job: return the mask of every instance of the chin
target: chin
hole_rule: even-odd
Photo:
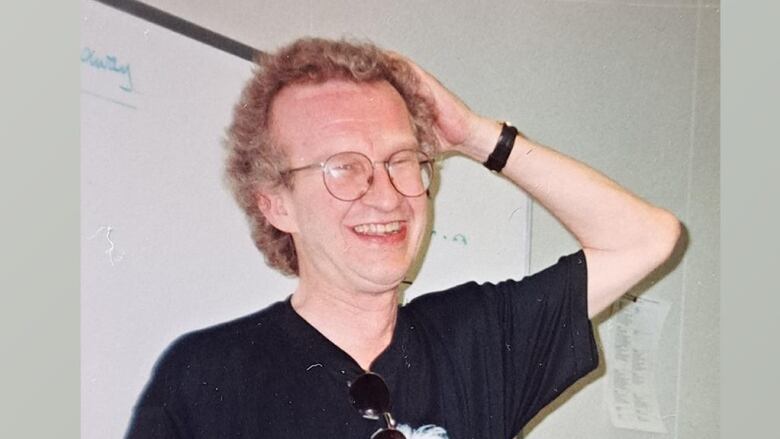
[[[375,270],[368,272],[364,270],[355,270],[359,277],[369,285],[371,289],[381,290],[381,292],[396,288],[401,284],[405,277],[409,267],[407,265],[403,267],[395,267],[379,270]],[[377,266],[381,266],[380,262]]]

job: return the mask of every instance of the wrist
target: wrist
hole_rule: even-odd
[[[511,154],[518,134],[518,129],[505,122],[501,124],[501,132],[497,141],[494,150],[489,154],[488,159],[482,163],[486,168],[494,172],[499,173],[504,169]]]
[[[471,134],[467,140],[460,145],[460,152],[479,162],[484,163],[495,147],[502,130],[502,123],[488,118],[478,117],[474,121],[470,130]]]

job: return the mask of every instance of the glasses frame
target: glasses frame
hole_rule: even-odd
[[[330,156],[322,162],[302,166],[285,170],[280,173],[284,176],[297,172],[310,169],[320,169],[324,186],[331,196],[342,201],[355,201],[363,197],[370,189],[373,184],[376,165],[382,164],[394,189],[403,196],[411,198],[418,197],[428,192],[434,178],[435,170],[434,164],[435,160],[422,150],[408,148],[396,151],[389,155],[387,159],[383,161],[373,161],[366,155],[360,152],[354,151],[341,151]],[[346,198],[338,196],[332,191],[327,182],[327,168],[328,162],[337,156],[343,154],[356,154],[365,158],[371,166],[371,173],[368,178],[368,184],[355,198]],[[420,193],[412,195],[407,195],[399,190],[393,177],[391,170],[391,159],[396,155],[403,152],[413,152],[417,154],[421,154],[425,159],[419,162],[421,166],[427,166],[430,171],[430,177],[428,182]]]

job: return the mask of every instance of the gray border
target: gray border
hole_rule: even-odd
[[[769,437],[777,434],[777,396],[780,392],[780,382],[777,378],[778,351],[776,338],[780,331],[778,288],[771,280],[778,271],[778,226],[780,215],[777,200],[778,177],[777,118],[780,95],[777,80],[780,76],[780,59],[775,42],[780,36],[776,25],[780,7],[775,1],[748,2],[734,0],[725,2],[722,18],[722,179],[722,265],[724,269],[722,280],[722,438]]]
[[[44,8],[37,2],[14,2],[3,7],[0,41],[4,63],[0,95],[0,142],[1,148],[0,195],[2,226],[0,270],[0,375],[4,378],[0,400],[0,438],[70,438],[79,436],[79,233],[78,26],[78,5],[70,2],[48,2]]]

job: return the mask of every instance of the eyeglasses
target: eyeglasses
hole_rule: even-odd
[[[281,172],[285,175],[308,169],[321,168],[325,187],[332,196],[343,201],[355,201],[367,193],[374,179],[374,167],[378,164],[383,164],[396,191],[407,197],[416,197],[425,193],[430,186],[433,176],[433,159],[423,152],[415,149],[403,149],[392,154],[383,162],[372,162],[370,158],[361,153],[351,151],[338,153],[331,156],[323,162],[291,169]]]
[[[375,373],[367,372],[356,379],[350,386],[349,393],[352,404],[361,414],[365,419],[378,420],[380,416],[384,417],[387,427],[379,430],[372,435],[370,439],[406,439],[405,435],[396,429],[396,422],[392,417],[389,411],[390,405],[390,399],[389,390],[383,379]]]

